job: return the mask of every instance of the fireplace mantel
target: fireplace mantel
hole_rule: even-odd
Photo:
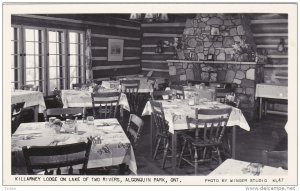
[[[183,60],[165,60],[169,63],[198,63],[203,64],[201,63],[210,64],[233,64],[242,65],[240,64],[249,65],[253,65],[262,64],[264,63],[252,62],[245,62],[229,61],[218,61],[202,60],[197,61]]]

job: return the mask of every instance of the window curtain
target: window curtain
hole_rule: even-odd
[[[86,54],[85,58],[86,70],[86,77],[87,83],[91,83],[93,82],[93,78],[92,63],[92,59],[91,42],[91,29],[87,29],[86,34]]]

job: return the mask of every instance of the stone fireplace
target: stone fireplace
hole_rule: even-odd
[[[235,88],[235,95],[240,98],[241,102],[240,107],[247,119],[252,120],[256,113],[257,105],[255,101],[255,92],[256,84],[262,82],[264,77],[263,70],[263,64],[257,62],[256,53],[256,47],[247,17],[242,14],[197,14],[195,18],[191,19],[187,19],[185,28],[181,40],[181,47],[176,47],[178,60],[168,60],[170,79],[172,81],[193,81],[206,82],[227,83],[232,84]],[[237,50],[237,46],[241,48]]]

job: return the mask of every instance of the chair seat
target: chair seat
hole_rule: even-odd
[[[217,143],[216,141],[212,142],[206,142],[202,139],[200,139],[200,138],[196,140],[195,138],[188,134],[182,134],[182,138],[186,140],[188,142],[194,146],[202,147],[206,147],[210,146],[219,145],[221,144],[221,142]]]

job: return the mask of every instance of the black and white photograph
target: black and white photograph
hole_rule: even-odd
[[[83,5],[72,4],[73,12],[49,9],[40,11],[34,7],[32,12],[11,13],[3,26],[5,38],[3,47],[10,47],[2,54],[8,61],[3,69],[3,83],[6,89],[2,104],[11,109],[3,110],[3,119],[7,126],[3,130],[3,139],[8,162],[3,167],[6,172],[15,186],[38,177],[88,177],[102,178],[121,177],[120,182],[101,182],[105,184],[204,185],[214,185],[212,179],[217,178],[217,185],[297,185],[297,117],[297,87],[296,66],[297,32],[291,25],[297,26],[297,4],[274,5],[277,9],[256,10],[236,9],[227,4],[222,11],[213,9],[193,8],[187,12],[177,8],[186,4],[169,4],[170,12],[158,3],[158,9],[127,9],[116,11],[103,8],[98,12],[85,10]],[[61,182],[42,182],[60,186]],[[222,183],[220,178],[233,177]],[[291,74],[290,65],[295,69]],[[217,7],[222,5],[212,4]]]

